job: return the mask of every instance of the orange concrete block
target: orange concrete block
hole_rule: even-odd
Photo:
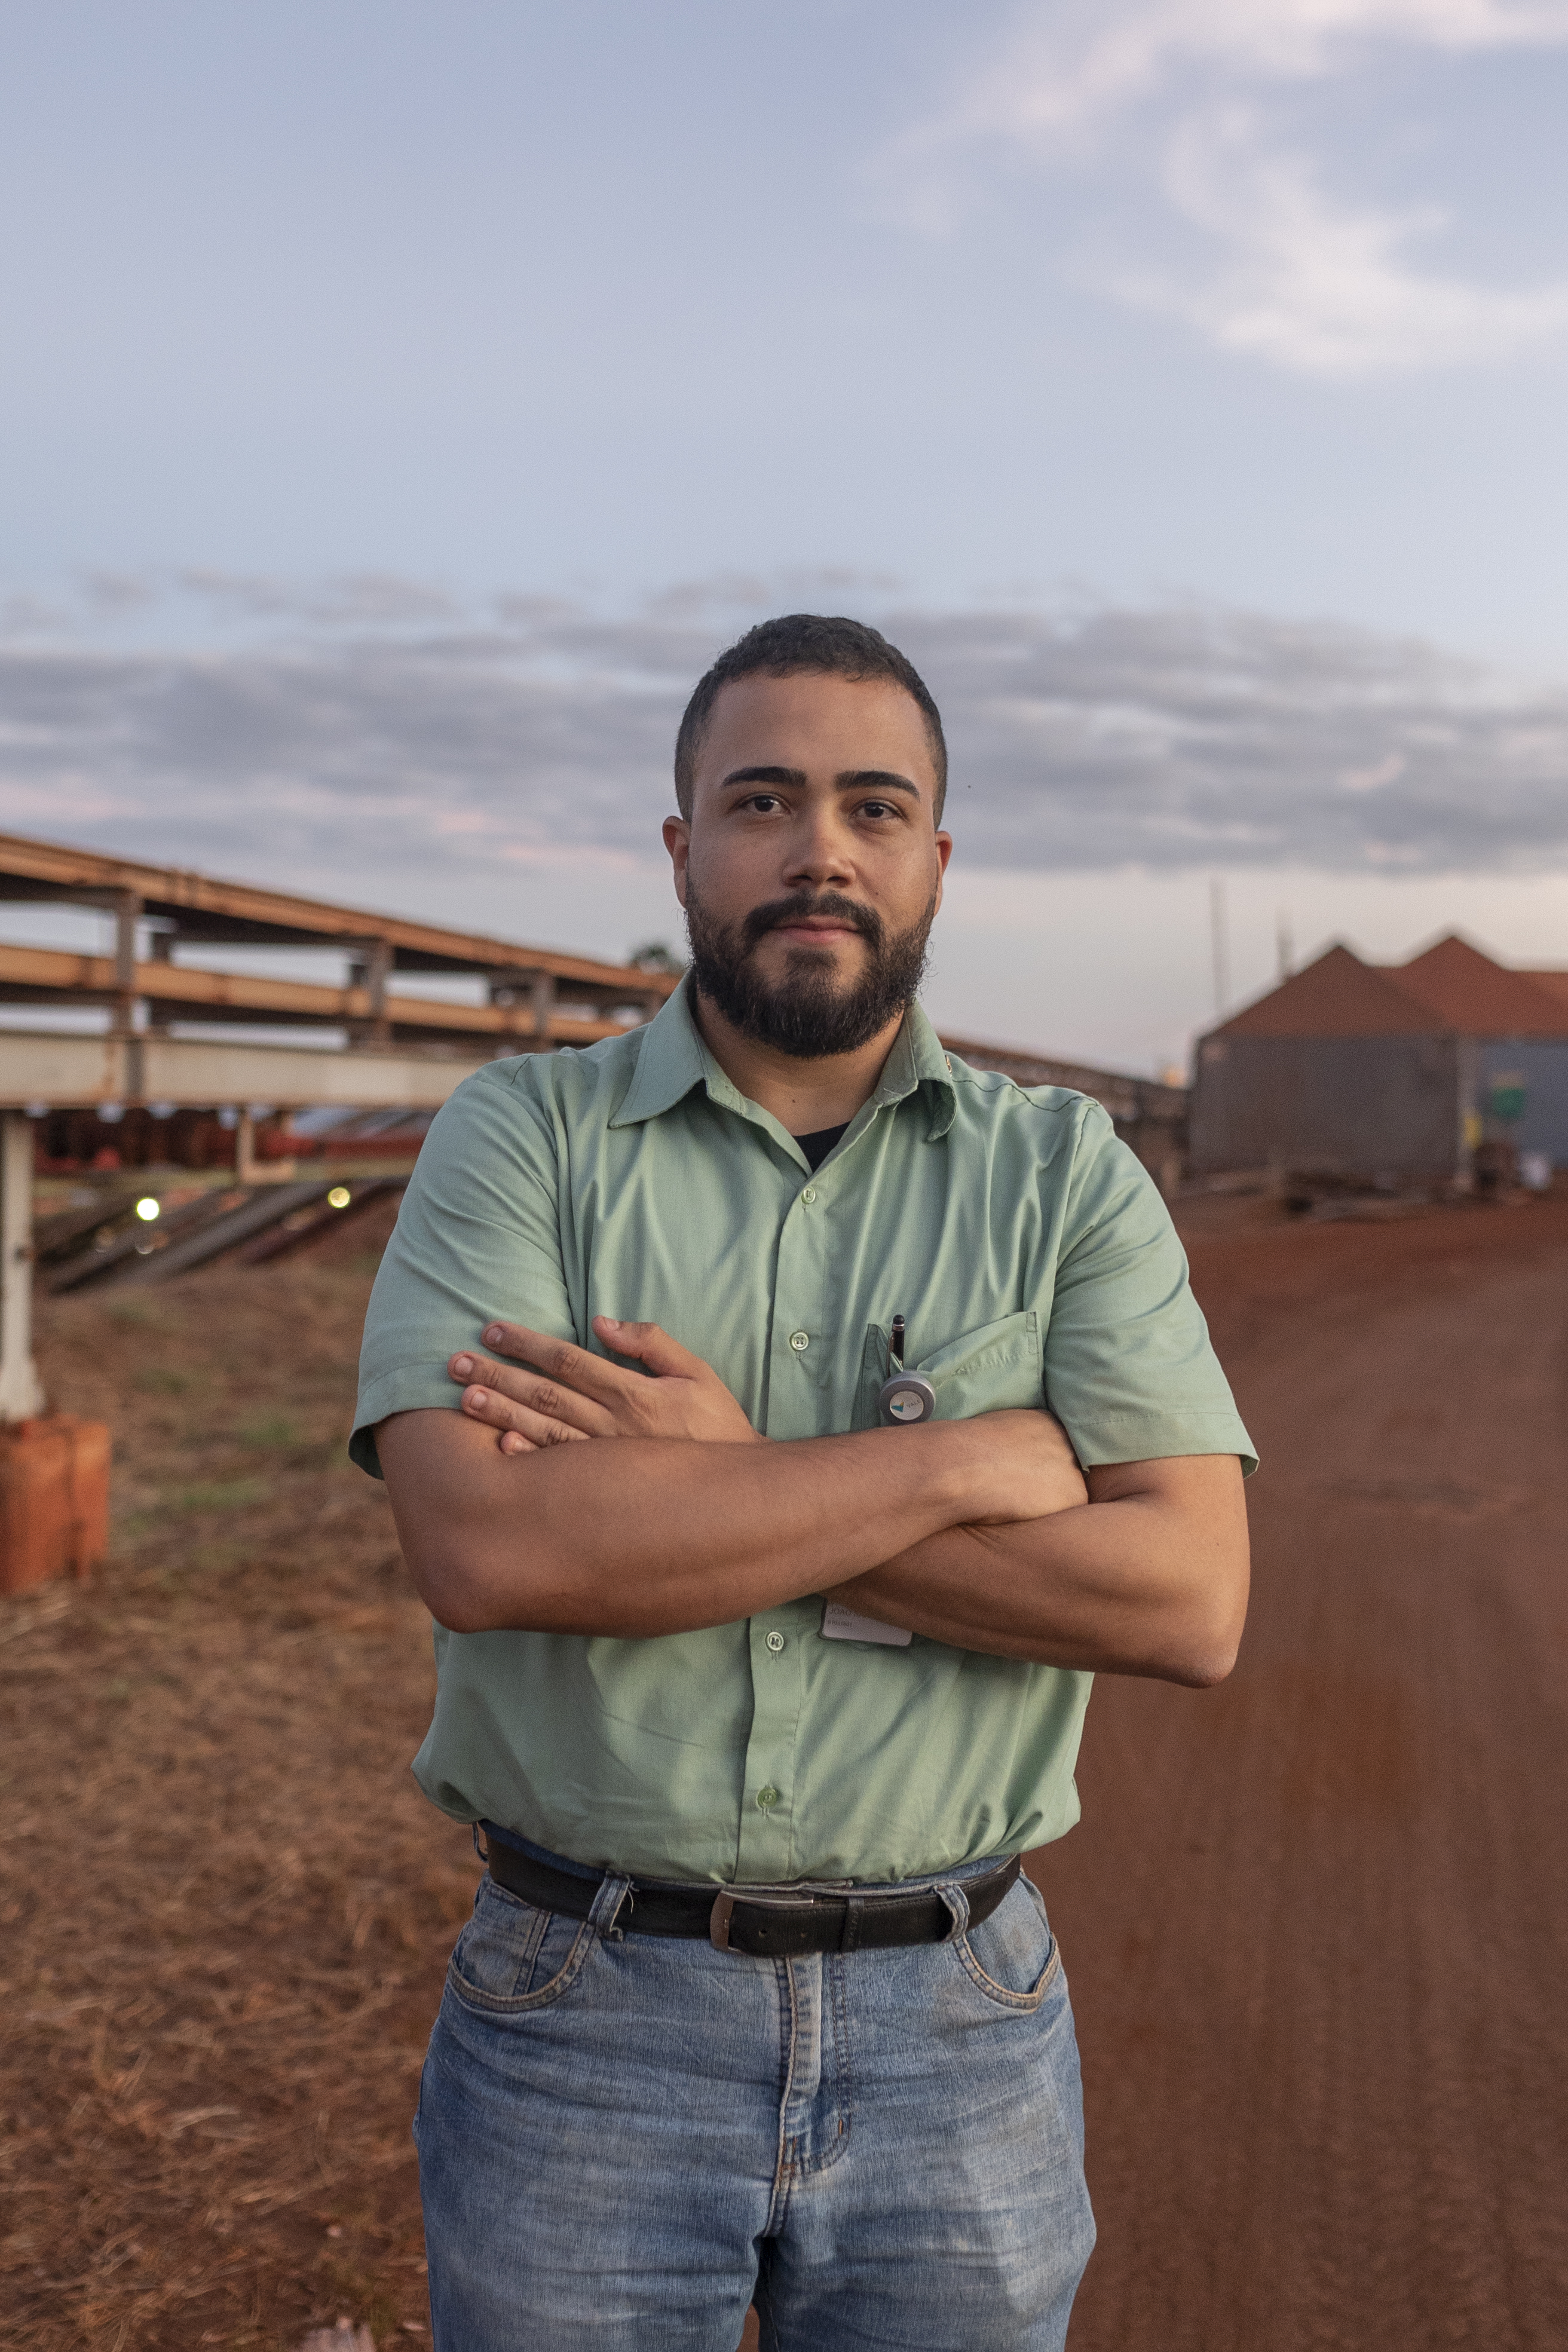
[[[0,1592],[17,1592],[68,1573],[83,1578],[107,1553],[110,1436],[107,1425],[64,1414],[48,1414],[0,1429]]]

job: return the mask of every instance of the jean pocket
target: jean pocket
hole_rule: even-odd
[[[996,1911],[983,1922],[971,1926],[952,1948],[969,1979],[988,2001],[1007,2011],[1028,2013],[1038,2008],[1060,1967],[1059,1952],[1049,1927],[1042,1896],[1028,1876],[1022,1874]]]
[[[557,2001],[575,1982],[596,1939],[588,1921],[532,1906],[500,1886],[487,1874],[479,1885],[473,1915],[458,1940],[448,1965],[447,1982],[456,1998],[471,2010],[489,2015],[520,2014]]]

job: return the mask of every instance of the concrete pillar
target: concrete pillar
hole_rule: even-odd
[[[530,997],[535,1052],[549,1053],[554,1049],[550,1031],[556,998],[556,984],[553,975],[541,971],[533,977]]]
[[[349,986],[366,990],[370,1000],[370,1020],[350,1023],[350,1042],[353,1045],[386,1047],[391,1042],[391,1028],[387,1004],[388,980],[394,966],[394,951],[390,942],[383,939],[368,941],[364,953],[350,965]]]
[[[115,1034],[125,1037],[134,1034],[136,1026],[137,931],[142,913],[142,900],[135,893],[125,892],[115,895],[113,908],[115,922],[115,978],[116,998],[113,1024]]]
[[[43,1411],[44,1399],[33,1358],[31,1330],[32,1279],[32,1196],[34,1145],[31,1123],[21,1111],[0,1112],[0,1424],[29,1420]]]

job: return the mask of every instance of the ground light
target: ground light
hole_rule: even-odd
[[[341,1185],[331,1188],[327,1196],[328,1205],[336,1211],[345,1208],[350,1204],[352,1195],[349,1188]]]
[[[157,1219],[161,1213],[161,1202],[155,1196],[143,1196],[135,1202],[135,1214],[140,1220],[149,1223]]]

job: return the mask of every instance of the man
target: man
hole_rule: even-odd
[[[1079,2071],[1066,1985],[1041,1902],[1016,1859],[1078,1818],[1071,1771],[1094,1670],[1209,1685],[1230,1670],[1245,1611],[1247,1558],[1240,1462],[1251,1458],[1160,1197],[1095,1103],[950,1062],[914,1000],[952,842],[940,826],[947,762],[937,708],[909,662],[871,628],[801,614],[753,629],[698,685],[680,729],[668,845],[693,950],[689,976],[650,1025],[585,1051],[496,1063],[460,1087],[431,1129],[374,1295],[365,1337],[355,1456],[385,1475],[410,1570],[437,1624],[438,1699],[416,1773],[437,1806],[482,1830],[489,1866],[450,1967],[416,2125],[439,2352],[732,2352],[754,2296],[765,2347],[1058,2352],[1093,2232],[1082,2173]]]

